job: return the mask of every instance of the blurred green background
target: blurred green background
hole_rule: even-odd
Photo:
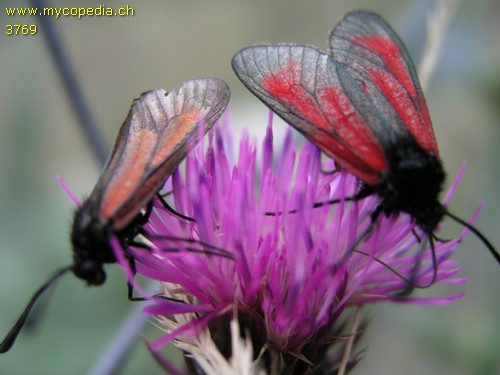
[[[326,50],[328,33],[344,12],[355,9],[371,9],[384,16],[399,32],[418,64],[425,36],[426,18],[436,4],[430,0],[402,0],[218,1],[171,0],[157,1],[51,1],[52,6],[133,6],[136,16],[127,18],[60,18],[55,23],[107,145],[111,146],[133,99],[146,90],[161,87],[168,89],[177,87],[182,81],[199,76],[216,76],[227,81],[233,93],[232,108],[234,125],[250,128],[253,134],[263,134],[268,111],[237,80],[230,67],[231,56],[243,46],[263,42],[288,42],[310,44]],[[100,166],[85,141],[45,43],[43,29],[35,36],[5,36],[5,24],[13,23],[39,23],[36,18],[7,18],[3,6],[31,6],[27,1],[3,1],[0,17],[2,29],[0,48],[0,336],[6,333],[34,291],[56,268],[69,263],[71,258],[68,234],[74,207],[53,178],[60,174],[79,197],[89,194],[99,174]],[[465,159],[470,165],[449,209],[456,214],[467,219],[481,199],[487,202],[476,225],[500,248],[499,199],[500,172],[500,3],[496,0],[462,1],[448,30],[438,67],[426,96],[449,181]],[[469,283],[431,293],[467,291],[465,299],[443,307],[378,305],[369,310],[374,320],[364,342],[367,347],[366,359],[355,369],[354,374],[500,374],[500,319],[499,269],[480,241],[469,235],[456,256]],[[72,276],[65,277],[55,288],[42,323],[30,334],[22,334],[13,350],[0,357],[0,374],[88,374],[134,303],[127,302],[125,282],[117,266],[108,266],[108,283],[99,288],[89,288]],[[124,366],[122,374],[162,374],[140,341]],[[143,335],[151,339],[160,335],[149,323]],[[446,234],[456,235],[461,228],[448,222]]]

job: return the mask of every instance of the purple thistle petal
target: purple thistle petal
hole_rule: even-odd
[[[189,372],[178,369],[173,363],[163,356],[156,350],[155,350],[150,346],[152,345],[147,345],[148,349],[155,359],[160,366],[167,370],[169,374],[174,375],[189,375]]]
[[[173,340],[206,327],[224,324],[223,316],[234,314],[252,322],[251,330],[260,327],[258,336],[275,347],[278,352],[299,355],[306,346],[310,357],[326,352],[322,347],[336,341],[342,334],[345,318],[343,313],[347,307],[382,301],[391,302],[434,305],[450,303],[464,295],[459,293],[448,296],[395,298],[398,292],[408,287],[406,278],[413,273],[415,262],[421,258],[421,265],[416,271],[414,284],[425,286],[432,281],[435,270],[429,245],[421,244],[415,233],[422,238],[426,237],[406,214],[378,218],[371,233],[358,240],[372,225],[371,216],[379,202],[374,195],[358,201],[345,201],[359,190],[359,182],[344,170],[326,174],[321,172],[321,154],[313,144],[306,144],[298,153],[291,133],[287,133],[281,152],[275,158],[271,123],[269,123],[261,150],[257,151],[247,135],[241,138],[237,163],[232,167],[226,155],[230,139],[229,128],[216,127],[210,135],[208,148],[199,147],[187,157],[184,172],[175,172],[171,182],[176,210],[195,219],[195,223],[183,220],[169,212],[155,199],[155,209],[146,227],[148,238],[153,245],[151,250],[130,249],[138,273],[149,278],[169,283],[167,298],[188,298],[185,304],[157,299],[144,311],[150,314],[175,319],[176,314],[195,314],[189,322],[175,329],[153,344],[154,351]],[[459,270],[451,257],[467,231],[463,230],[456,240],[434,243],[437,266],[436,283],[460,284],[467,280],[456,276]],[[322,202],[340,198],[339,204],[313,208],[314,202]],[[234,259],[214,254],[217,249],[232,252]],[[458,183],[457,179],[452,185],[446,199],[450,198]],[[324,166],[333,170],[334,163],[326,160]],[[119,260],[122,265],[128,266],[126,260]],[[259,153],[262,162],[256,162]]]
[[[79,209],[82,205],[80,201],[74,194],[64,181],[60,176],[56,175],[55,177],[57,182],[58,182],[61,187],[66,194],[71,200],[75,205]]]
[[[465,171],[467,168],[467,162],[464,161],[461,165],[458,172],[456,174],[454,179],[443,200],[443,204],[446,205],[449,203],[461,180]]]

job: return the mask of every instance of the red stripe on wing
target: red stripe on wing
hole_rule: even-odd
[[[150,168],[155,168],[162,163],[169,157],[171,157],[176,148],[186,142],[187,134],[195,129],[197,121],[201,121],[208,111],[203,111],[199,110],[183,114],[171,120],[169,124],[168,134],[162,134],[162,138],[158,140],[157,150],[152,159]]]
[[[365,37],[356,37],[351,39],[352,42],[369,50],[376,52],[382,59],[388,68],[405,88],[410,96],[414,98],[417,96],[416,90],[412,79],[406,68],[402,63],[402,57],[398,47],[393,41],[385,37],[378,35]]]
[[[369,184],[376,184],[382,172],[387,169],[387,163],[383,149],[365,123],[360,117],[344,92],[340,87],[331,86],[323,89],[319,95],[323,110],[333,125],[337,134],[348,147],[336,150],[332,145],[331,141],[325,144],[325,152],[331,157],[335,159],[340,158],[339,164],[354,174],[360,179]],[[317,137],[314,142],[322,143],[321,137]]]
[[[359,178],[369,184],[374,184],[378,182],[381,172],[387,168],[387,164],[382,147],[378,143],[370,130],[359,116],[341,88],[334,86],[323,87],[317,94],[316,99],[312,96],[298,83],[296,77],[300,77],[302,62],[293,60],[279,68],[280,70],[263,77],[262,86],[270,95],[294,108],[302,118],[320,129],[316,132],[306,131],[305,135],[325,153]],[[321,108],[317,107],[320,102]]]
[[[150,162],[150,157],[158,138],[157,134],[144,129],[135,133],[134,136],[127,140],[127,152],[121,157],[119,169],[120,173],[115,173],[111,182],[107,187],[106,194],[101,209],[101,217],[108,218],[115,214],[117,210],[124,202],[128,200],[133,192],[137,190],[138,185],[143,182],[145,172]],[[130,216],[134,216],[138,213],[131,212]]]
[[[90,198],[96,202],[94,214],[112,223],[114,230],[118,231],[125,228],[162,187],[166,180],[185,157],[188,152],[199,141],[198,125],[203,125],[203,135],[211,128],[227,106],[230,95],[229,89],[223,81],[213,78],[203,78],[183,83],[179,90],[167,93],[162,89],[146,92],[133,102],[131,109],[120,131],[113,151]]]
[[[268,91],[273,96],[279,100],[292,106],[300,113],[301,117],[313,124],[318,126],[324,129],[328,129],[328,122],[319,109],[314,99],[297,81],[294,77],[300,77],[301,73],[301,62],[293,60],[281,67],[281,69],[266,76],[262,80],[262,87]]]
[[[390,73],[379,70],[368,70],[370,78],[373,82],[389,101],[408,128],[410,132],[422,148],[439,156],[438,149],[434,134],[432,130],[432,125],[429,113],[424,99],[420,91],[415,86],[415,82],[403,63],[402,55],[398,47],[391,39],[377,35],[368,37],[356,37],[351,40],[353,43],[375,52],[381,57]]]

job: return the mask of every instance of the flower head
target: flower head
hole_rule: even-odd
[[[218,127],[210,134],[208,149],[199,146],[186,159],[184,174],[176,171],[171,181],[176,211],[197,220],[191,223],[171,213],[158,200],[146,228],[151,249],[130,248],[136,263],[137,272],[149,278],[163,282],[163,293],[168,299],[155,298],[145,311],[157,317],[167,334],[150,346],[155,351],[171,340],[181,347],[205,373],[209,373],[215,357],[204,350],[208,336],[225,359],[231,357],[230,321],[236,319],[240,326],[240,334],[252,343],[255,372],[296,374],[311,370],[333,369],[339,365],[346,337],[357,337],[359,327],[348,330],[348,322],[352,315],[350,308],[378,301],[386,301],[440,304],[459,298],[462,294],[427,298],[399,298],[397,293],[408,288],[409,278],[414,285],[425,286],[431,283],[459,283],[465,280],[454,277],[458,270],[450,258],[460,239],[434,244],[435,264],[430,249],[419,242],[423,235],[407,215],[379,217],[373,225],[371,215],[377,207],[378,198],[374,196],[355,201],[345,200],[359,190],[359,182],[346,171],[337,171],[332,160],[323,161],[317,148],[308,143],[299,151],[289,132],[280,151],[275,157],[272,129],[270,125],[257,159],[258,151],[246,135],[240,140],[238,160],[233,164],[227,148],[232,144],[229,128]],[[314,203],[338,199],[338,203],[314,208]]]

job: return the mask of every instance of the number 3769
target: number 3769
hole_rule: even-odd
[[[26,25],[16,24],[8,24],[6,25],[5,34],[8,35],[33,35],[37,34],[37,25],[35,24]]]

